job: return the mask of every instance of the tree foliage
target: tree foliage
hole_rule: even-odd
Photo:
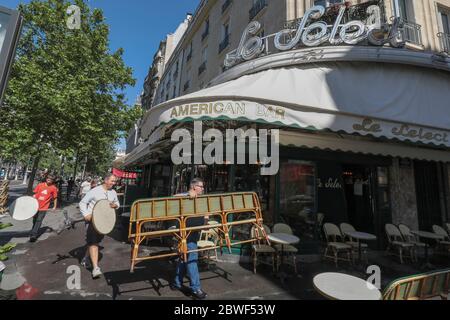
[[[123,48],[110,53],[108,40],[109,28],[105,21],[102,11],[98,9],[91,10],[84,0],[76,0],[75,4],[81,9],[81,29],[70,29],[67,25],[68,15],[66,11],[71,2],[64,0],[55,0],[39,1],[33,0],[28,4],[19,5],[19,9],[24,18],[24,25],[6,94],[4,106],[0,108],[0,157],[5,158],[26,157],[55,151],[63,156],[76,154],[100,162],[110,159],[106,155],[117,142],[122,133],[127,131],[141,113],[140,109],[127,105],[123,91],[127,86],[136,84],[132,74],[132,69],[126,66],[123,60]],[[103,159],[99,159],[99,154],[104,155]]]

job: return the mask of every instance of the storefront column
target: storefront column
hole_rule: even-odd
[[[447,205],[447,213],[446,222],[450,222],[450,163],[446,165],[445,164],[443,165],[444,171],[445,172],[446,170],[447,179],[445,187],[445,193]]]
[[[395,158],[390,169],[391,184],[390,188],[392,209],[392,223],[397,224],[404,223],[412,229],[418,229],[419,225],[417,208],[415,184],[413,162],[409,160],[410,166],[400,166],[400,158]]]

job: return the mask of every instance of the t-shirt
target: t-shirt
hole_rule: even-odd
[[[96,187],[88,192],[83,198],[79,204],[80,210],[83,216],[88,216],[86,215],[92,214],[93,208],[98,201],[103,200],[107,200],[113,203],[120,207],[120,203],[118,200],[117,194],[115,190],[105,190],[101,184],[100,186]]]
[[[50,203],[53,200],[57,198],[58,194],[58,190],[55,185],[52,185],[48,186],[45,182],[43,183],[38,184],[34,190],[34,197],[38,200],[39,206],[39,211],[45,211],[49,209]]]
[[[206,224],[205,217],[203,216],[198,216],[200,217],[196,217],[188,218],[186,221],[186,227],[193,227],[202,226]],[[200,231],[192,231],[188,237],[186,242],[195,242],[199,241],[200,237]],[[183,193],[176,195],[177,196],[187,196],[190,194],[188,193]]]
[[[91,189],[91,183],[87,181],[84,181],[81,185],[81,193],[83,194],[87,194]]]

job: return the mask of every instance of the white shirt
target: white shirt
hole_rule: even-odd
[[[118,206],[120,206],[118,199],[117,194],[115,190],[105,190],[101,184],[100,186],[96,187],[88,192],[83,198],[79,204],[80,210],[83,216],[86,216],[92,214],[92,210],[96,203],[100,200],[107,200],[114,203]]]
[[[87,194],[91,189],[91,183],[87,181],[84,181],[81,185],[81,193],[83,194]]]

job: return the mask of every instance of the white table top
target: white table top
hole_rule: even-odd
[[[353,238],[361,240],[376,240],[377,238],[375,235],[363,232],[353,231],[349,231],[345,232],[345,234]]]
[[[410,232],[420,237],[432,239],[443,239],[446,238],[442,235],[441,235],[434,233],[426,231],[414,230],[413,230]]]
[[[280,233],[272,233],[268,234],[268,239],[273,242],[280,244],[286,245],[291,244],[297,244],[300,240],[298,237],[290,234]]]
[[[313,282],[315,289],[321,294],[329,299],[342,300],[380,300],[382,297],[381,292],[372,284],[362,279],[350,275],[339,273],[323,273],[314,277]]]

